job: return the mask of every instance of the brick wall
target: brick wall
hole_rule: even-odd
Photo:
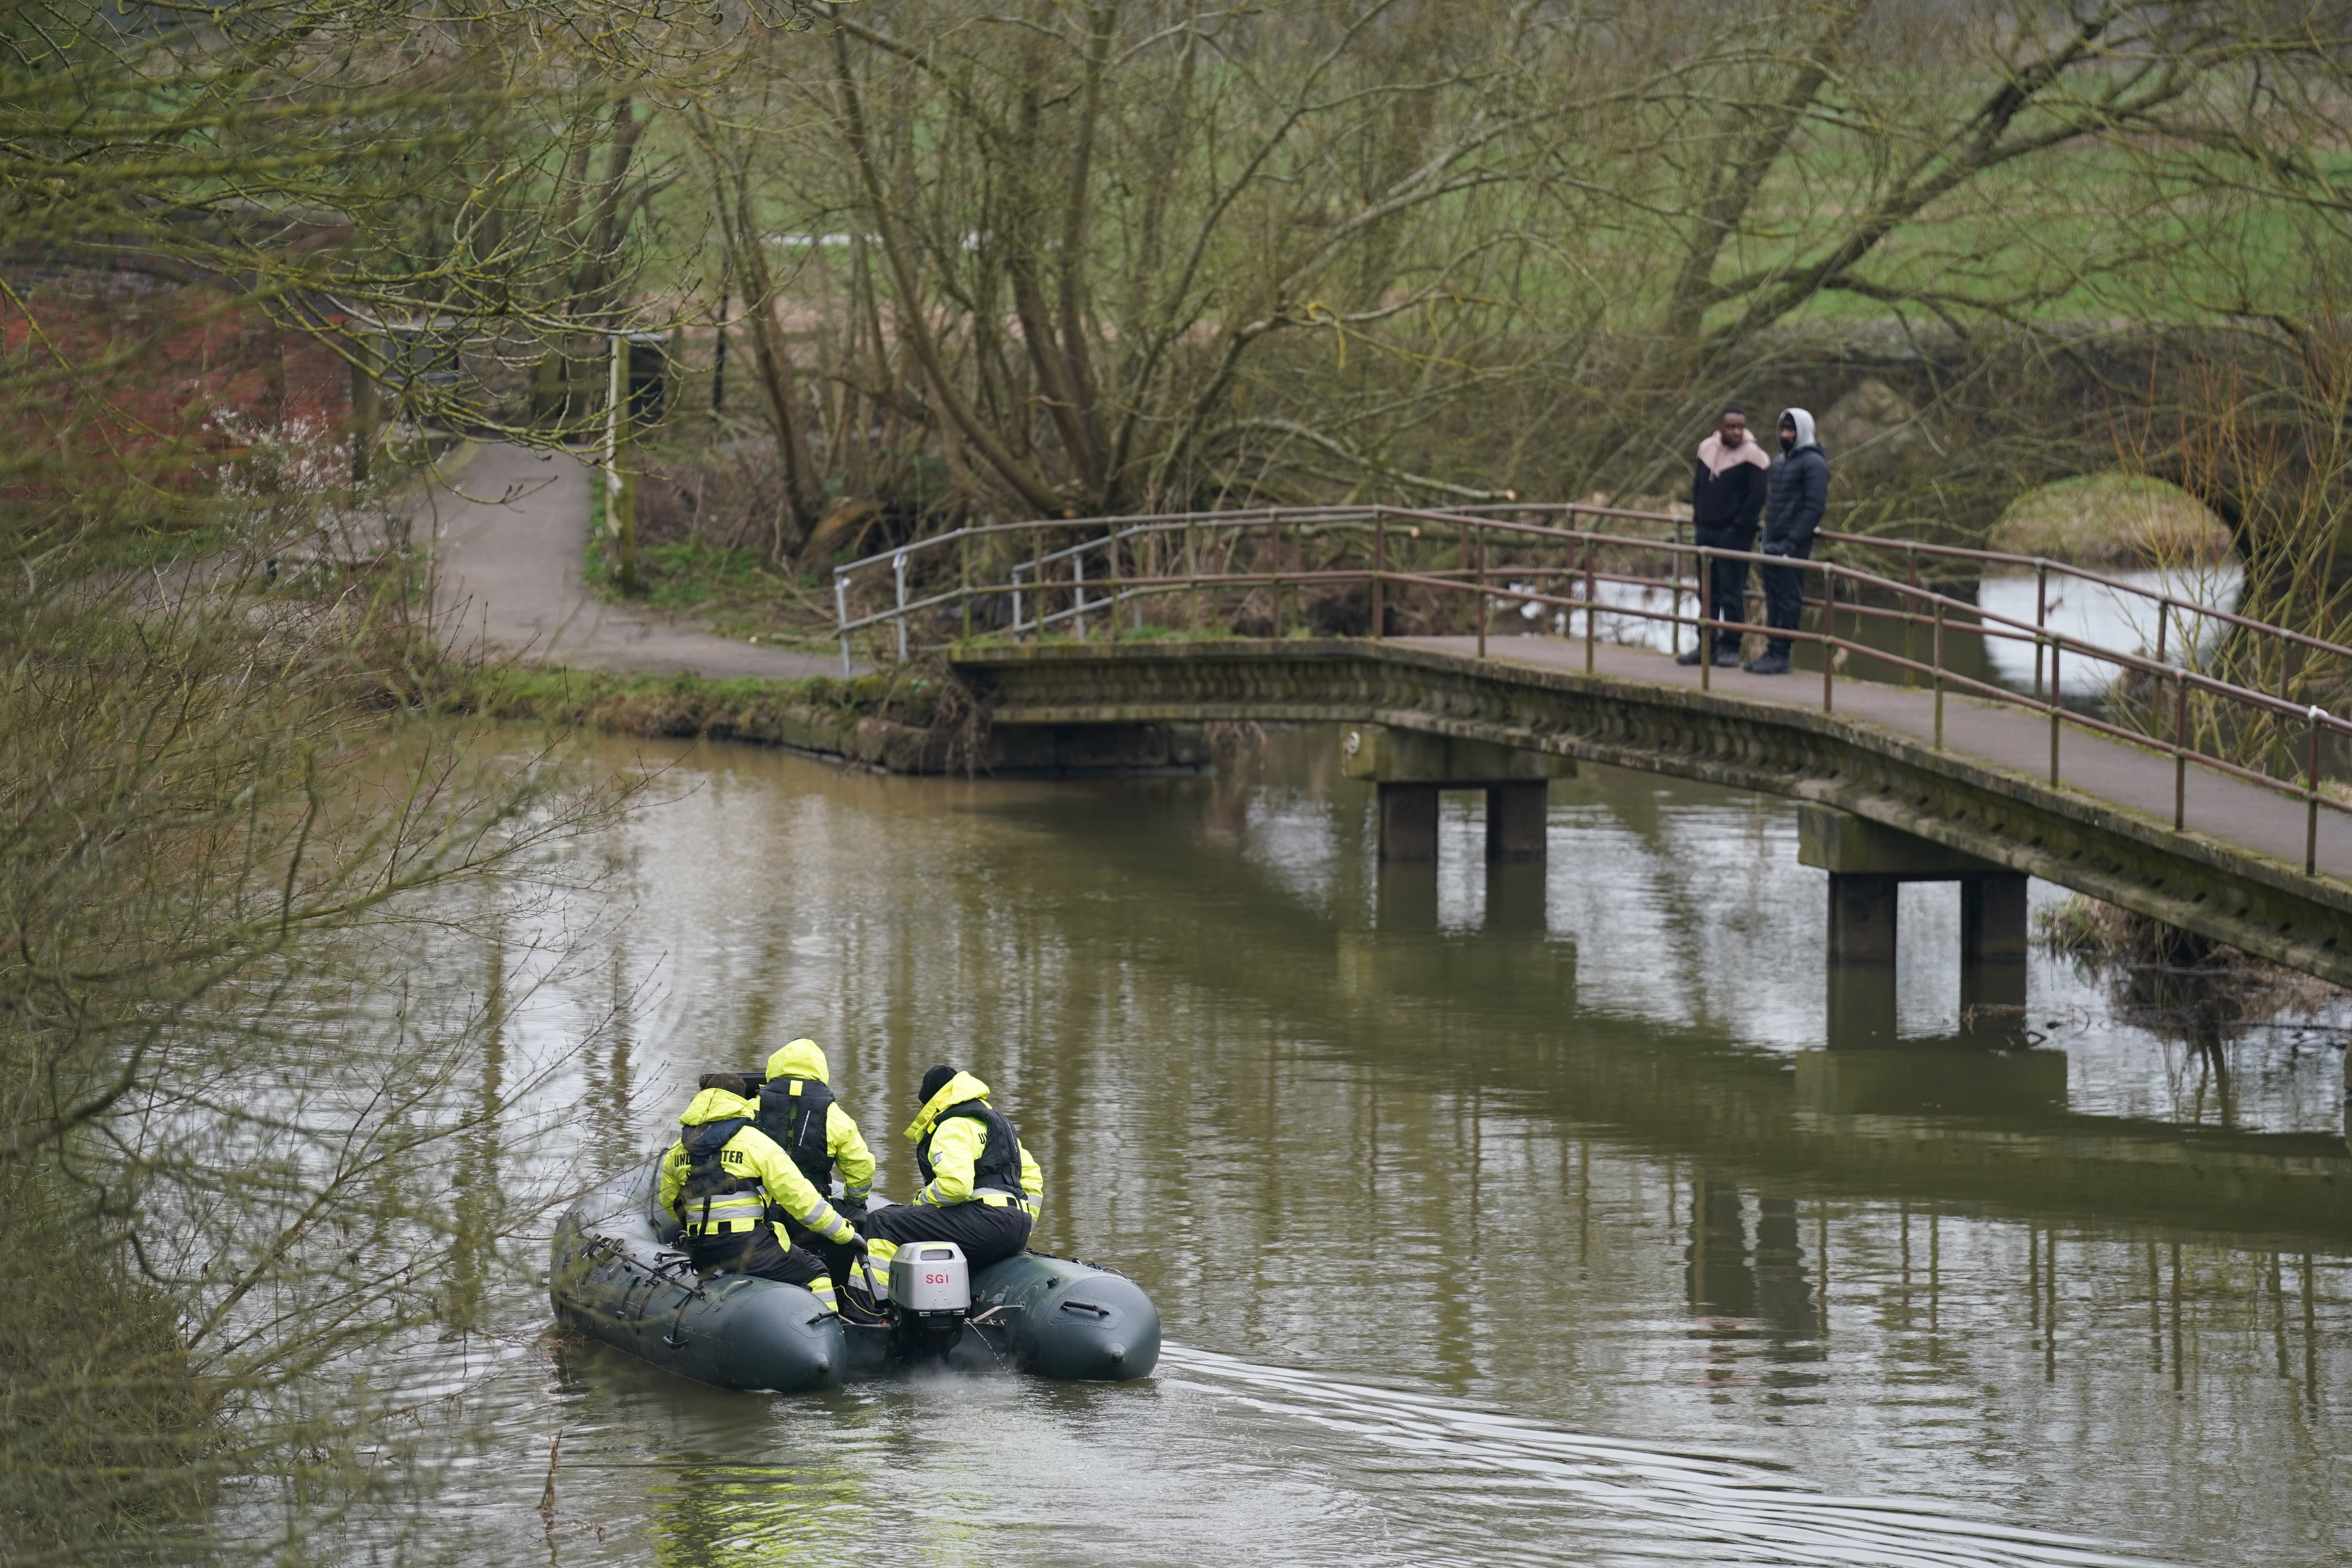
[[[111,465],[128,478],[177,490],[206,489],[242,467],[297,465],[319,473],[332,466],[351,416],[351,379],[346,364],[314,336],[278,326],[254,302],[225,289],[128,265],[110,269],[32,265],[0,267],[14,296],[0,294],[0,422],[12,450],[0,454],[0,483],[39,488],[104,480],[94,466]]]

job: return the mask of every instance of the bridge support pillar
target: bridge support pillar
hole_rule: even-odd
[[[1449,789],[1484,791],[1486,797],[1486,848],[1488,860],[1539,860],[1545,853],[1547,785],[1551,779],[1576,775],[1574,759],[1484,742],[1366,723],[1343,731],[1342,774],[1377,785],[1380,857],[1383,862],[1406,862],[1435,858],[1439,792]]]
[[[1378,855],[1382,862],[1433,862],[1438,858],[1439,790],[1434,784],[1382,783],[1377,785]]]
[[[1486,853],[1490,862],[1541,859],[1546,852],[1548,786],[1544,780],[1493,784],[1486,786]]]
[[[2027,908],[2027,877],[2018,872],[1969,877],[1961,881],[1962,961],[1969,963],[2022,963],[2028,955],[2030,938]]]
[[[1897,954],[1897,891],[1903,881],[1958,881],[1961,898],[1961,1005],[1971,1036],[2005,1044],[2022,1037],[2028,940],[2027,878],[2021,873],[1833,808],[1807,804],[1800,814],[1800,862],[1829,872],[1828,954],[1832,971],[1830,1003],[1832,1037],[1893,1035],[1891,969]],[[1882,964],[1891,980],[1883,1004],[1871,984],[1838,978],[1841,969]]]
[[[1828,958],[1832,965],[1894,964],[1897,954],[1897,879],[1888,875],[1832,873],[1829,883]]]

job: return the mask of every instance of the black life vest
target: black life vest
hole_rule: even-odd
[[[753,1125],[777,1143],[822,1196],[829,1194],[835,1167],[829,1147],[829,1111],[836,1099],[825,1083],[813,1079],[780,1079],[764,1083],[759,1093],[759,1115]]]
[[[983,1100],[974,1099],[943,1110],[918,1145],[916,1152],[920,1179],[927,1187],[936,1175],[929,1151],[939,1126],[952,1118],[964,1117],[982,1122],[987,1131],[983,1149],[975,1163],[972,1180],[974,1189],[992,1188],[1025,1200],[1017,1131],[1009,1120]]]
[[[713,1237],[735,1235],[749,1236],[755,1227],[748,1222],[765,1216],[766,1204],[763,1184],[756,1175],[727,1169],[721,1153],[735,1134],[751,1123],[746,1119],[737,1118],[697,1125],[681,1125],[680,1141],[688,1160],[688,1171],[680,1189],[677,1207],[690,1239],[701,1241],[707,1231]],[[753,1194],[758,1199],[756,1205],[734,1195]]]

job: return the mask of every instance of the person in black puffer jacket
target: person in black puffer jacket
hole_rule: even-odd
[[[1770,472],[1764,514],[1761,552],[1769,557],[1809,560],[1813,540],[1824,514],[1830,478],[1827,456],[1816,438],[1812,416],[1803,408],[1788,408],[1778,419],[1778,437],[1783,456]],[[1769,626],[1778,631],[1794,630],[1801,623],[1804,573],[1795,567],[1768,564],[1761,571]],[[1761,657],[1745,667],[1749,672],[1764,676],[1789,672],[1791,638],[1774,636]]]
[[[1693,478],[1692,499],[1696,542],[1702,546],[1746,552],[1754,551],[1759,515],[1765,503],[1770,458],[1748,430],[1745,411],[1734,405],[1722,409],[1716,430],[1699,447]],[[1704,620],[1717,622],[1745,622],[1748,562],[1720,558],[1709,561]],[[1713,637],[1715,663],[1725,668],[1739,664],[1740,633],[1718,629]],[[1686,666],[1699,664],[1706,638],[1703,632],[1698,645],[1678,656],[1677,662]]]

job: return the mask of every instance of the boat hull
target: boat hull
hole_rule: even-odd
[[[681,1376],[722,1388],[800,1393],[836,1387],[845,1380],[897,1376],[908,1369],[890,1355],[887,1330],[845,1324],[803,1287],[740,1276],[698,1276],[655,1211],[653,1165],[634,1168],[588,1193],[562,1217],[551,1244],[551,1296],[558,1321]],[[1126,1381],[1150,1375],[1161,1344],[1159,1315],[1146,1293],[1122,1276],[1071,1260],[1025,1253],[974,1272],[973,1319],[942,1361],[951,1370],[974,1373],[1017,1370],[1062,1380]]]

